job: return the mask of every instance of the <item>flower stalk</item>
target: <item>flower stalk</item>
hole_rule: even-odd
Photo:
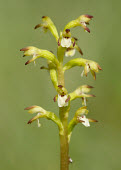
[[[68,136],[68,118],[70,107],[70,105],[69,105],[65,107],[59,107],[59,113],[60,119],[63,125],[64,129],[64,134],[62,135],[60,135],[60,170],[68,170],[69,168],[69,160],[68,162],[69,156],[69,151]],[[65,86],[64,77],[63,66],[61,62],[60,65],[58,68],[58,84],[62,85],[63,87]]]
[[[82,56],[83,54],[82,50],[77,44],[77,38],[72,37],[70,29],[79,26],[81,26],[85,31],[90,33],[90,29],[86,25],[90,23],[88,22],[94,17],[90,15],[80,15],[76,20],[71,21],[67,24],[62,32],[60,32],[60,37],[55,26],[51,19],[47,16],[42,16],[42,22],[34,27],[35,29],[40,28],[46,32],[49,30],[54,37],[57,43],[57,57],[51,52],[47,50],[44,50],[31,46],[26,47],[19,50],[24,52],[24,56],[32,56],[32,58],[28,60],[25,65],[31,64],[29,63],[34,62],[40,58],[45,58],[47,61],[47,65],[39,68],[49,71],[51,80],[54,87],[57,93],[57,94],[54,98],[54,102],[57,102],[59,110],[59,118],[55,113],[46,110],[41,107],[36,105],[25,108],[29,113],[33,114],[37,114],[27,122],[30,124],[36,120],[39,128],[41,126],[40,121],[39,123],[40,118],[45,118],[54,122],[58,126],[60,139],[60,170],[69,170],[69,163],[72,163],[72,159],[69,156],[69,144],[73,130],[76,125],[80,123],[86,127],[90,127],[90,122],[97,122],[97,120],[88,118],[86,116],[88,113],[87,106],[87,98],[94,97],[96,95],[88,94],[93,87],[89,85],[82,85],[72,92],[68,93],[67,88],[66,90],[65,83],[64,74],[67,70],[72,68],[76,66],[85,67],[81,75],[87,76],[88,72],[92,72],[91,73],[94,79],[96,79],[96,73],[102,70],[98,63],[94,61],[81,58],[72,59],[63,66],[63,60],[67,57],[73,57],[77,50]],[[77,98],[81,98],[82,102],[81,107],[76,111],[72,119],[68,124],[68,120],[71,102]]]

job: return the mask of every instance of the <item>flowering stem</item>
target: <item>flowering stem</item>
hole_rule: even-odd
[[[63,125],[64,129],[64,134],[62,135],[60,135],[60,170],[69,170],[69,157],[68,155],[69,151],[68,136],[68,114],[70,107],[71,106],[66,106],[68,107],[60,107],[59,110],[60,119]],[[65,85],[64,78],[63,65],[61,61],[60,64],[57,69],[58,71],[58,85],[62,85],[63,86]]]
[[[63,65],[61,62],[58,66],[58,85],[62,85],[64,88],[65,85],[64,78]]]
[[[69,161],[71,164],[72,160],[69,157],[69,144],[73,128],[79,123],[81,123],[88,128],[90,126],[89,122],[97,122],[97,120],[93,119],[86,118],[85,114],[89,113],[86,106],[86,97],[96,97],[91,94],[87,94],[93,87],[88,85],[84,85],[79,87],[74,91],[68,94],[66,87],[65,89],[64,72],[69,69],[76,66],[85,67],[81,75],[87,76],[88,71],[89,73],[90,71],[94,79],[96,79],[96,72],[102,70],[98,63],[83,58],[79,58],[73,59],[68,62],[63,66],[63,61],[64,57],[74,56],[76,49],[82,56],[83,54],[80,48],[76,43],[77,39],[71,36],[70,28],[81,26],[85,31],[90,32],[90,30],[87,26],[88,22],[94,17],[86,14],[80,16],[76,19],[70,22],[65,26],[64,30],[60,32],[60,37],[55,26],[51,19],[47,16],[43,16],[41,23],[36,25],[35,28],[36,29],[40,27],[45,31],[49,30],[55,38],[57,43],[57,58],[53,52],[46,50],[35,48],[37,47],[29,46],[19,50],[24,52],[24,56],[34,56],[24,64],[27,65],[32,62],[35,62],[36,59],[41,57],[47,59],[48,67],[41,67],[41,69],[47,69],[50,73],[51,80],[58,94],[54,98],[54,102],[57,101],[59,109],[59,118],[52,112],[46,110],[39,106],[34,105],[29,107],[25,108],[30,113],[37,113],[37,115],[32,118],[27,122],[30,124],[37,119],[38,125],[40,128],[39,118],[46,118],[53,121],[57,125],[59,129],[60,141],[60,170],[69,170]],[[77,98],[82,98],[82,107],[77,110],[72,120],[68,123],[68,118],[70,107],[70,102]]]
[[[66,112],[64,108],[60,108],[59,111],[60,116],[62,123],[64,127],[64,135],[60,135],[60,154],[61,158],[60,165],[60,170],[69,170],[69,159],[68,161],[69,157],[68,155],[69,151],[68,138],[68,127],[67,129],[68,118],[64,115],[69,113],[68,112],[68,111]]]

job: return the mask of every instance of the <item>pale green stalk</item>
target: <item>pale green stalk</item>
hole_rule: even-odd
[[[70,107],[70,105],[66,107],[59,107],[59,111],[60,119],[63,125],[64,129],[64,134],[62,135],[60,135],[60,160],[61,158],[60,163],[60,170],[69,170],[69,151],[68,136],[68,115]],[[58,72],[58,83],[59,85],[63,85],[63,86],[65,85],[64,78],[63,65],[61,62],[60,65],[59,65],[57,70]]]

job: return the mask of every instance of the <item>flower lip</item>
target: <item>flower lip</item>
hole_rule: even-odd
[[[61,41],[61,46],[64,47],[69,48],[70,47],[72,42],[71,43],[71,38],[67,37],[69,38],[65,37],[67,38],[63,37]]]
[[[68,100],[66,103],[67,98],[68,99],[67,95],[59,95],[58,93],[58,100],[57,98],[58,106],[59,107],[64,107],[68,106]]]
[[[67,57],[71,57],[74,56],[76,51],[75,48],[68,48],[65,53],[66,58]]]
[[[81,122],[84,126],[89,127],[90,126],[89,121],[86,117],[85,115],[81,115],[83,116],[79,117],[79,121],[81,121]],[[83,122],[82,123],[82,121],[83,121]]]

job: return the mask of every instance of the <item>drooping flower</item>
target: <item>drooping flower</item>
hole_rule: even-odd
[[[90,92],[93,87],[88,85],[84,85],[79,87],[76,89],[76,90],[69,94],[70,98],[71,101],[76,99],[77,98],[82,98],[82,105],[85,106],[86,106],[86,104],[87,98],[91,97],[95,97],[95,95],[91,94],[86,94]]]
[[[53,53],[47,50],[38,49],[38,48],[31,46],[27,46],[29,47],[26,47],[19,50],[24,52],[24,56],[23,54],[24,58],[26,56],[31,56],[33,57],[24,64],[26,65],[36,60],[36,59],[42,57],[40,58],[44,58],[48,60],[53,62],[54,64],[58,64],[58,60],[57,59]]]
[[[71,21],[66,25],[64,29],[68,29],[73,28],[78,26],[82,26],[80,27],[84,28],[84,30],[90,33],[90,30],[87,26],[88,23],[89,25],[89,21],[94,17],[90,15],[85,14],[87,15],[82,15],[80,16],[76,19]]]
[[[41,23],[36,25],[35,28],[36,29],[40,27],[42,27],[44,32],[45,32],[46,34],[47,30],[51,30],[50,31],[52,34],[56,39],[57,42],[59,37],[59,36],[56,28],[54,24],[51,19],[47,16],[43,16],[42,18],[42,22]]]
[[[83,75],[87,76],[87,75],[90,71],[93,77],[95,81],[96,78],[96,72],[98,72],[98,69],[101,70],[103,69],[98,65],[99,64],[95,62],[90,60],[86,60],[88,61],[85,63],[84,69],[81,74],[81,77],[85,76]]]
[[[34,121],[37,120],[37,124],[39,128],[41,125],[39,121],[39,118],[45,117],[46,115],[46,111],[42,108],[38,106],[31,106],[24,109],[29,111],[28,112],[32,114],[36,113],[36,117],[35,115],[33,118],[28,121],[28,124],[30,124]]]
[[[68,106],[68,100],[67,102],[68,96],[66,95],[59,95],[58,93],[58,100],[57,98],[58,106],[59,107],[64,107]]]

